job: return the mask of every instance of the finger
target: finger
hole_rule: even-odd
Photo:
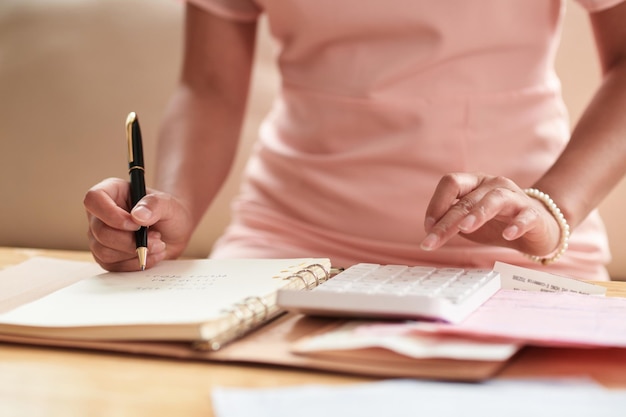
[[[516,248],[526,253],[541,255],[549,253],[558,247],[558,240],[560,237],[561,231],[557,221],[552,215],[547,216],[547,222],[543,220],[546,216],[547,212],[543,206],[539,203],[530,206],[526,206],[512,221],[510,225],[503,231],[502,235],[504,239],[518,242],[519,247]]]
[[[466,195],[449,207],[443,216],[433,223],[428,234],[421,244],[422,250],[434,250],[442,246],[453,237],[459,233],[460,229],[460,225],[464,220],[473,226],[475,222],[475,216],[468,217],[470,213],[475,212],[481,197],[480,193],[475,192]]]
[[[449,206],[445,212],[437,220],[432,219],[428,234],[421,245],[423,250],[433,250],[440,247],[460,232],[469,233],[476,231],[494,218],[506,216],[515,217],[522,206],[517,195],[521,192],[514,182],[505,177],[488,177],[469,174],[454,174],[446,178],[447,183],[442,183],[442,187],[446,187],[450,190],[455,189],[459,190],[458,199]],[[471,186],[476,187],[470,190]]]
[[[147,253],[145,269],[149,269],[156,265],[167,257],[167,252],[164,244],[162,242],[158,243],[149,244],[149,248]],[[138,271],[143,269],[136,254],[134,256],[128,259],[120,260],[116,262],[107,262],[105,269],[118,272],[125,271]]]
[[[108,178],[88,189],[87,195],[94,193],[97,195],[102,193],[109,199],[113,201],[116,205],[125,209],[129,209],[129,184],[127,181],[117,178]]]
[[[518,239],[534,228],[534,226],[540,218],[540,215],[534,207],[527,207],[522,210],[519,213],[507,227],[503,231],[503,238],[510,241]]]
[[[153,192],[143,197],[133,208],[130,213],[132,220],[143,226],[150,226],[160,221],[166,221],[175,217],[174,202],[172,198],[169,194],[157,192]]]
[[[97,217],[93,216],[88,216],[89,220],[89,233],[98,244],[98,245],[117,252],[132,253],[135,249],[135,239],[133,231],[121,230],[110,226]]]
[[[440,180],[426,209],[425,222],[425,226],[426,232],[431,232],[432,227],[447,213],[450,208],[456,204],[458,200],[478,187],[484,177],[483,175],[460,173],[451,173],[446,175]],[[468,201],[464,201],[461,205],[465,205],[472,202]]]
[[[95,260],[99,264],[105,269],[111,271],[130,271],[140,269],[139,263],[136,250],[128,251],[120,251],[105,246],[101,244],[89,232],[89,246]],[[161,239],[160,233],[154,232],[149,234],[148,254],[146,268],[154,265],[166,258],[167,255],[165,243]]]
[[[94,258],[98,264],[108,271],[113,272],[125,272],[138,271],[142,270],[137,257],[116,262],[106,262],[100,259],[94,254]],[[166,252],[161,252],[156,254],[151,254],[149,253],[146,259],[146,269],[152,268],[166,258]]]
[[[128,200],[128,183],[120,179],[111,178],[100,183],[88,190],[84,198],[84,206],[88,214],[96,217],[100,219],[106,224],[114,228],[122,230],[137,230],[140,226],[135,223],[129,213]]]
[[[91,225],[88,232],[88,236],[90,240],[90,250],[100,252],[109,251],[113,254],[121,253],[128,254],[134,254],[136,250],[136,241],[134,232],[122,231],[111,228],[96,218],[92,216]],[[155,230],[148,229],[148,250],[156,253],[165,250],[165,244],[162,239],[161,233]],[[111,261],[119,255],[109,255]]]
[[[88,232],[88,242],[89,248],[95,258],[101,265],[114,263],[136,257],[133,248],[129,246],[121,250],[107,246],[98,241],[98,240],[94,235],[91,229]]]
[[[464,233],[471,233],[477,230],[494,218],[507,218],[512,219],[516,217],[523,208],[520,194],[510,188],[498,187],[490,190],[484,195],[458,224],[458,229]]]

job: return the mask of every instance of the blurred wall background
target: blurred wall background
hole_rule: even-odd
[[[86,249],[86,218],[82,204],[84,194],[90,186],[109,176],[127,178],[127,155],[124,122],[129,111],[137,111],[142,127],[149,185],[157,131],[163,110],[177,79],[181,51],[183,10],[182,1],[167,0],[1,0],[0,5],[0,191],[0,246]],[[214,240],[221,232],[228,219],[229,200],[236,190],[240,171],[261,117],[266,111],[276,80],[271,61],[270,46],[262,30],[259,64],[254,75],[254,91],[239,157],[231,177],[205,219],[187,251],[189,256],[206,256]]]
[[[82,204],[83,195],[90,186],[109,176],[127,178],[127,166],[124,125],[126,116],[131,110],[138,113],[143,130],[149,186],[155,139],[162,113],[170,93],[176,82],[182,43],[182,2],[169,0],[1,0],[0,6],[0,246],[12,246],[69,249],[86,249],[86,218]],[[237,161],[229,180],[206,216],[187,251],[188,256],[206,256],[215,238],[220,234],[228,220],[228,205],[238,186],[240,172],[261,119],[267,110],[278,80],[272,61],[273,49],[262,21],[252,95]],[[573,121],[578,118],[599,80],[599,70],[585,11],[569,0],[568,9],[557,67],[563,81],[564,93]],[[619,188],[608,197],[601,209],[607,221],[615,259],[609,268],[614,276],[626,277],[626,239],[621,236],[626,224],[619,211],[626,201],[626,185],[623,181]]]

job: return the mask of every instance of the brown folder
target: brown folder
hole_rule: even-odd
[[[391,350],[380,348],[370,348],[309,353],[295,353],[294,346],[304,338],[336,329],[348,322],[342,319],[311,317],[293,313],[281,314],[271,319],[264,312],[272,306],[265,302],[257,306],[241,304],[242,308],[252,317],[258,316],[261,320],[252,327],[245,323],[245,311],[234,324],[246,324],[243,329],[239,326],[235,326],[237,339],[228,344],[199,342],[188,340],[155,341],[145,336],[145,332],[133,340],[129,327],[116,334],[116,327],[76,329],[65,328],[55,333],[54,327],[17,328],[0,322],[0,341],[25,344],[83,349],[189,360],[263,364],[356,374],[377,377],[415,377],[448,380],[479,381],[491,377],[505,364],[505,360],[492,361],[439,358],[418,359],[396,353]],[[8,279],[1,280],[0,285],[4,290],[0,297],[0,312],[10,310],[23,303],[36,302],[47,295],[80,281],[82,265],[69,262],[61,265],[60,272],[46,272],[42,266],[54,267],[53,263],[45,261],[35,269],[26,269],[27,276],[15,274]],[[294,273],[288,274],[286,279],[293,285],[308,287],[315,282],[313,273]]]
[[[201,361],[229,362],[274,365],[344,373],[375,377],[410,377],[443,380],[480,381],[492,377],[505,365],[507,361],[487,361],[461,360],[442,358],[417,359],[404,356],[382,348],[374,348],[344,351],[323,355],[306,355],[293,353],[292,345],[304,337],[341,326],[346,321],[338,319],[311,317],[288,313],[216,351],[204,351],[195,349],[187,342],[123,342],[47,339],[0,334],[0,341],[15,343],[85,349]]]

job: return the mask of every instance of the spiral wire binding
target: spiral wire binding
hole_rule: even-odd
[[[193,348],[199,350],[208,351],[206,350],[214,351],[218,350],[226,344],[241,337],[262,324],[276,316],[281,312],[278,308],[270,306],[263,297],[255,296],[245,298],[242,302],[235,304],[232,308],[222,311],[227,315],[233,316],[236,321],[236,325],[210,339],[197,341],[193,343]],[[330,274],[322,264],[312,264],[307,267],[296,272],[284,278],[286,280],[301,280],[306,290],[311,289],[330,278]],[[324,274],[321,278],[315,271],[315,270]],[[305,276],[313,277],[313,279],[306,280]]]

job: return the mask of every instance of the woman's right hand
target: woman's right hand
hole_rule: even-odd
[[[169,194],[148,189],[147,195],[143,198],[130,210],[129,182],[116,178],[109,178],[93,186],[85,195],[84,204],[87,214],[89,227],[88,232],[89,246],[96,262],[108,271],[131,271],[141,269],[137,257],[134,232],[141,226],[148,227],[148,246],[147,269],[164,259],[173,259],[179,257],[187,245],[193,231],[194,225],[189,211],[180,200]]]
[[[108,271],[128,271],[140,269],[136,251],[134,233],[141,226],[148,226],[148,246],[147,269],[164,259],[178,258],[187,246],[194,229],[220,189],[231,169],[236,152],[245,113],[256,42],[257,22],[224,19],[188,2],[186,6],[184,52],[180,82],[167,107],[158,140],[154,182],[161,191],[147,188],[147,195],[130,211],[129,181],[111,178],[98,183],[87,192],[84,201],[89,223],[89,246],[96,261]]]

